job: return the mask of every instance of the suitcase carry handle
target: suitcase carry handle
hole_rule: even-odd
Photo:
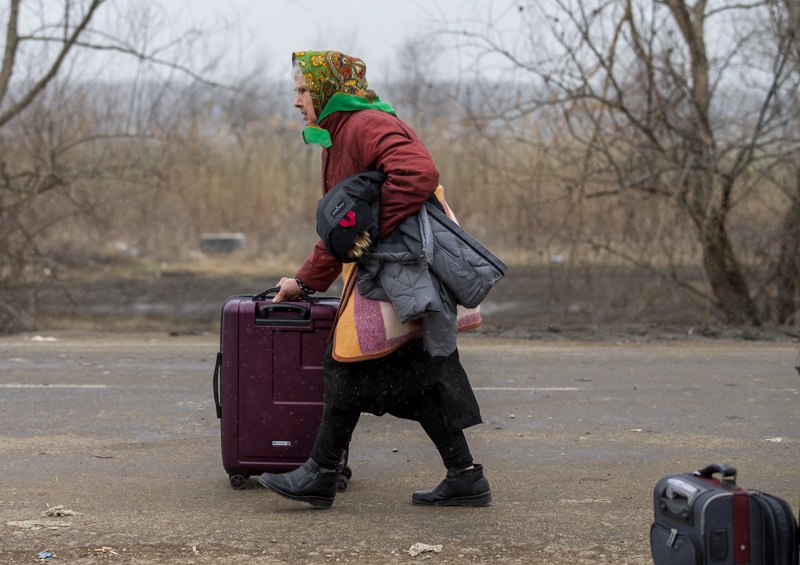
[[[222,353],[218,352],[217,354],[215,366],[212,383],[217,418],[220,419],[222,415],[222,408],[220,403],[219,384],[219,377],[222,361]]]
[[[300,300],[311,303],[317,303],[323,301],[338,301],[340,297],[334,296],[323,296],[301,295]],[[279,287],[271,287],[251,297],[253,302],[264,301],[271,295],[277,294]]]
[[[721,482],[725,484],[735,484],[736,482],[737,470],[729,465],[722,463],[713,463],[692,473],[693,474],[707,479],[713,477],[714,474],[720,474],[722,478]]]
[[[271,287],[253,296],[252,299],[254,302],[266,300],[269,294],[276,294],[280,291],[279,287]]]

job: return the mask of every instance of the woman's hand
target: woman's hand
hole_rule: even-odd
[[[280,289],[272,300],[273,303],[278,303],[286,300],[290,301],[295,300],[300,298],[302,294],[301,290],[294,278],[281,278],[276,286]]]

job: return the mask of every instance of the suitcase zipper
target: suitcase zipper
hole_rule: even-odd
[[[732,496],[733,493],[727,492],[714,495],[710,497],[704,501],[702,510],[701,514],[700,531],[701,536],[706,536],[706,512],[711,502],[716,499],[725,497]]]
[[[670,532],[670,535],[667,541],[666,545],[669,547],[674,547],[677,538],[678,532],[677,528],[672,528]]]

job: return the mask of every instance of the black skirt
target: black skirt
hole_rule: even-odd
[[[482,422],[479,407],[457,351],[446,357],[433,357],[423,348],[421,339],[410,341],[391,353],[381,358],[357,362],[342,363],[332,358],[332,346],[329,346],[324,364],[325,402],[336,408],[371,413],[379,416],[387,413],[404,419],[419,420],[419,406],[426,403],[419,402],[424,397],[433,401],[451,430],[456,431],[478,424]]]

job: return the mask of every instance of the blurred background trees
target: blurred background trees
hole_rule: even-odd
[[[519,131],[523,144],[536,140],[550,152],[559,147],[558,163],[547,168],[550,182],[560,182],[565,202],[559,237],[663,273],[678,288],[691,293],[727,324],[797,323],[798,298],[800,167],[798,32],[798,3],[787,0],[742,3],[723,0],[666,0],[646,1],[543,0],[515,3],[517,27],[501,30],[494,21],[445,22],[448,34],[478,58],[495,60],[517,91],[480,116],[480,124],[501,119],[510,131]],[[704,278],[699,285],[683,267],[694,264],[701,266]],[[531,178],[531,191],[540,183]]]
[[[800,90],[799,10],[795,0],[753,2],[656,0],[497,0],[489,10],[431,23],[432,34],[410,40],[390,71],[370,65],[370,84],[416,128],[435,156],[449,199],[463,225],[518,270],[546,275],[525,292],[544,297],[571,286],[596,289],[561,305],[565,317],[580,310],[588,321],[614,321],[598,314],[600,305],[643,312],[652,304],[652,292],[693,304],[697,323],[800,326]],[[248,236],[247,262],[269,258],[294,269],[314,242],[313,211],[319,196],[319,150],[301,145],[299,120],[292,113],[290,80],[271,84],[263,65],[253,64],[234,77],[220,72],[215,54],[203,52],[207,37],[239,33],[226,25],[163,35],[171,24],[152,2],[135,3],[125,14],[107,0],[11,0],[0,12],[5,31],[0,82],[0,332],[34,326],[38,285],[84,279],[121,266],[202,261],[197,242],[202,232],[242,232]],[[659,277],[660,286],[637,287],[637,277]],[[115,74],[123,59],[134,72]]]
[[[225,193],[208,190],[234,177],[253,195],[260,183],[252,181],[257,170],[242,165],[252,160],[253,148],[243,140],[271,137],[282,116],[266,116],[274,98],[263,86],[263,68],[254,65],[249,73],[227,78],[224,83],[213,80],[217,57],[203,48],[210,35],[235,32],[220,23],[213,29],[170,30],[170,18],[151,2],[132,3],[126,12],[107,0],[12,0],[0,10],[5,30],[0,78],[0,329],[31,327],[33,303],[11,295],[10,288],[28,282],[70,280],[79,270],[138,257],[177,258],[197,242],[197,233],[211,216],[236,214],[218,207]]]

